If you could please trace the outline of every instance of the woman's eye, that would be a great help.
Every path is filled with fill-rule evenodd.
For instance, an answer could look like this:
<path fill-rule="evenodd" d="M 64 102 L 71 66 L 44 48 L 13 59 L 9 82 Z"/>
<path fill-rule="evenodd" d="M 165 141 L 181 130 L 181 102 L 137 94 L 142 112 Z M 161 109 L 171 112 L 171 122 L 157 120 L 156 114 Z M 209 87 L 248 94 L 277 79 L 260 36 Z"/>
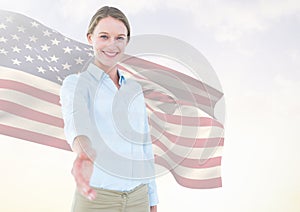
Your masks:
<path fill-rule="evenodd" d="M 105 40 L 108 39 L 108 36 L 104 35 L 100 35 L 100 38 L 105 39 Z"/>

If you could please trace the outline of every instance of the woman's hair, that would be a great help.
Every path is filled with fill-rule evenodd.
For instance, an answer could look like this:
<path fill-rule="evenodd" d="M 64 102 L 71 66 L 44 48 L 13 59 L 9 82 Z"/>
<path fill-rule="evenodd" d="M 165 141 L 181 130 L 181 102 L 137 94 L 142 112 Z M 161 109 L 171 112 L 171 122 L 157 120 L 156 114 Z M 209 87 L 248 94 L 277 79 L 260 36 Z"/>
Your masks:
<path fill-rule="evenodd" d="M 129 42 L 130 36 L 130 28 L 128 20 L 124 13 L 118 9 L 114 7 L 104 6 L 97 11 L 92 18 L 89 24 L 87 35 L 92 34 L 95 28 L 101 19 L 108 17 L 111 17 L 123 22 L 127 29 L 127 37 Z"/>

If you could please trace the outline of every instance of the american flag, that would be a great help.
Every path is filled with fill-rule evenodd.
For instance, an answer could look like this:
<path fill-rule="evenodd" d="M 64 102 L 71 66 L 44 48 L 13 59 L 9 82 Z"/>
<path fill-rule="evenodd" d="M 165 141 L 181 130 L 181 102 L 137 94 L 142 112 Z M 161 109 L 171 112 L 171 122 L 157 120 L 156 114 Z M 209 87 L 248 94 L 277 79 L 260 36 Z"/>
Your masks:
<path fill-rule="evenodd" d="M 59 92 L 62 81 L 66 76 L 84 70 L 85 64 L 93 57 L 93 52 L 90 46 L 73 40 L 64 36 L 58 32 L 45 26 L 37 21 L 23 15 L 8 11 L 0 10 L 0 133 L 9 136 L 41 144 L 66 150 L 71 150 L 65 139 L 59 97 Z M 214 116 L 214 105 L 224 96 L 221 92 L 187 75 L 159 64 L 135 57 L 129 57 L 118 65 L 126 74 L 139 82 L 143 87 L 148 112 L 155 157 L 156 169 L 161 170 L 169 170 L 180 185 L 191 188 L 214 188 L 222 186 L 221 173 L 221 166 L 222 148 L 224 144 L 224 127 Z"/>

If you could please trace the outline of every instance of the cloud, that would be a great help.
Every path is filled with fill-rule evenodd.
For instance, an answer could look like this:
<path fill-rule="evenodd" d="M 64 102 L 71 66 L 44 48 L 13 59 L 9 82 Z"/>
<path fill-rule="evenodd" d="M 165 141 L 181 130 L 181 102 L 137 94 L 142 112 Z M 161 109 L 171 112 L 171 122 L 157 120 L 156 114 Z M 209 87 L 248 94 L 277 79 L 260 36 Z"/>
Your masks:
<path fill-rule="evenodd" d="M 97 9 L 105 5 L 115 6 L 121 9 L 125 14 L 134 15 L 143 12 L 152 12 L 159 11 L 158 16 L 164 17 L 163 10 L 172 10 L 186 13 L 190 17 L 192 25 L 201 28 L 212 30 L 216 39 L 221 42 L 233 42 L 248 34 L 266 30 L 276 24 L 276 21 L 284 17 L 298 14 L 300 10 L 300 2 L 297 0 L 288 0 L 284 1 L 278 0 L 259 0 L 242 2 L 233 0 L 227 1 L 215 0 L 217 1 L 191 0 L 166 0 L 162 1 L 156 0 L 129 0 L 125 1 L 121 0 L 105 0 L 101 1 L 95 0 L 88 1 L 80 0 L 60 0 L 54 4 L 54 7 L 48 2 L 42 4 L 49 6 L 51 10 L 55 7 L 62 17 L 67 20 L 72 20 L 73 24 L 87 22 Z M 21 5 L 23 12 L 36 7 L 36 1 L 31 0 L 27 1 L 13 0 L 1 3 L 3 8 L 14 9 L 16 4 Z M 41 5 L 40 8 L 46 8 Z"/>

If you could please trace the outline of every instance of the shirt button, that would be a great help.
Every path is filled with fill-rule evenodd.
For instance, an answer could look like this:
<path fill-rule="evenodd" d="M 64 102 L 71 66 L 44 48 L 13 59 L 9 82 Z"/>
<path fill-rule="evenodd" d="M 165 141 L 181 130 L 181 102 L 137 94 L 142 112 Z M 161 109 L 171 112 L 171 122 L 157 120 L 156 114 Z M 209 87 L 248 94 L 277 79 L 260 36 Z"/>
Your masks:
<path fill-rule="evenodd" d="M 122 198 L 126 199 L 127 198 L 127 194 L 125 193 L 124 193 L 120 196 L 122 196 Z"/>

